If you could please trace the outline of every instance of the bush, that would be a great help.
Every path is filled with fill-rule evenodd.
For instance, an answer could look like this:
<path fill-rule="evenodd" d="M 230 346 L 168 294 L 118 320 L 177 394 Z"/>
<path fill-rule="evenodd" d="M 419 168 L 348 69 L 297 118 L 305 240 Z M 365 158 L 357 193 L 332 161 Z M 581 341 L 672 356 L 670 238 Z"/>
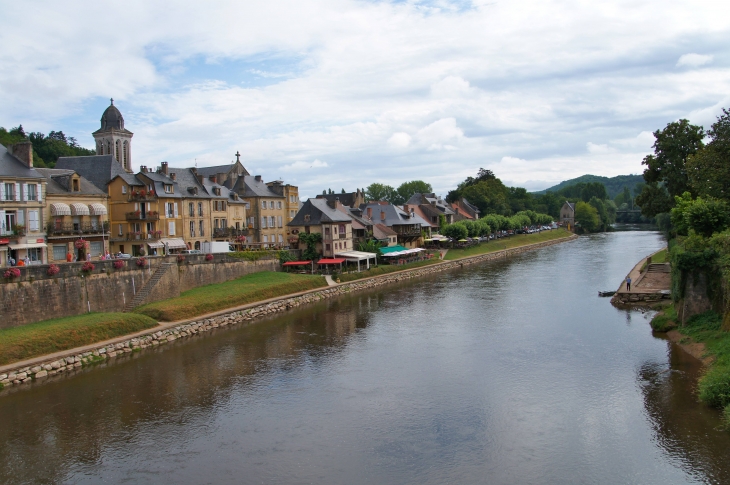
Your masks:
<path fill-rule="evenodd" d="M 88 261 L 84 262 L 80 271 L 88 273 L 94 270 L 95 267 L 94 266 L 91 262 Z"/>
<path fill-rule="evenodd" d="M 730 405 L 730 367 L 716 364 L 706 372 L 699 382 L 699 396 L 701 400 L 710 406 L 718 408 L 724 408 Z"/>
<path fill-rule="evenodd" d="M 59 273 L 60 272 L 60 268 L 59 266 L 55 264 L 52 264 L 48 267 L 47 272 L 48 276 L 53 276 Z"/>
<path fill-rule="evenodd" d="M 651 321 L 651 325 L 653 329 L 658 332 L 666 332 L 673 329 L 677 327 L 676 320 L 677 322 L 678 317 L 675 310 L 673 306 L 670 306 L 665 309 L 657 314 Z"/>
<path fill-rule="evenodd" d="M 17 268 L 10 268 L 4 272 L 4 278 L 9 279 L 16 278 L 20 277 L 21 273 L 21 271 Z"/>
<path fill-rule="evenodd" d="M 121 269 L 125 265 L 124 261 L 119 260 L 115 260 L 113 263 L 113 267 L 116 269 Z"/>

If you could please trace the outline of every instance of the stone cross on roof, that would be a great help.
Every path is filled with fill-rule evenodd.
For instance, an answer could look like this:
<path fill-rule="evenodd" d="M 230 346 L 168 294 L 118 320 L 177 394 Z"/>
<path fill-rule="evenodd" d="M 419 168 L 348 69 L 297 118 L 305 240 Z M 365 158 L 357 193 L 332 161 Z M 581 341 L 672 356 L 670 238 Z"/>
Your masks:
<path fill-rule="evenodd" d="M 235 153 L 236 159 L 237 160 L 235 161 L 240 162 L 240 154 L 238 150 L 236 154 Z"/>

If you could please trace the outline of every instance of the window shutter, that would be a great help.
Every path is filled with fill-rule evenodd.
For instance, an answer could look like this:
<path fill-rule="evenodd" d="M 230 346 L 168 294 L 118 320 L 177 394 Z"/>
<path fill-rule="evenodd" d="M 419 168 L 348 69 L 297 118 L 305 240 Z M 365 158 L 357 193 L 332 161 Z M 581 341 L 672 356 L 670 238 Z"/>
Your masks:
<path fill-rule="evenodd" d="M 25 220 L 24 211 L 22 210 L 18 210 L 16 214 L 16 222 L 18 225 L 22 225 L 25 226 Z"/>
<path fill-rule="evenodd" d="M 22 184 L 23 192 L 23 199 L 21 200 L 28 201 L 29 199 L 29 189 L 28 184 Z"/>
<path fill-rule="evenodd" d="M 5 201 L 6 199 L 6 188 L 5 190 L 6 184 L 1 184 L 0 182 L 0 201 Z"/>
<path fill-rule="evenodd" d="M 279 229 L 280 228 L 284 227 L 283 226 L 282 216 L 278 216 L 278 221 L 277 219 L 278 225 Z"/>
<path fill-rule="evenodd" d="M 30 211 L 29 212 L 29 227 L 30 231 L 38 231 L 39 227 L 38 220 L 38 211 L 36 210 L 32 210 Z"/>
<path fill-rule="evenodd" d="M 4 210 L 0 210 L 0 234 L 1 236 L 5 230 L 10 229 L 5 227 L 6 221 L 5 216 L 5 212 Z"/>
<path fill-rule="evenodd" d="M 136 211 L 140 210 L 140 208 L 139 203 L 134 203 L 134 210 Z"/>
<path fill-rule="evenodd" d="M 174 203 L 174 217 L 177 218 L 178 216 L 178 202 Z"/>
<path fill-rule="evenodd" d="M 16 182 L 15 185 L 15 201 L 20 201 L 21 199 L 21 191 L 20 193 L 21 188 L 21 184 Z"/>
<path fill-rule="evenodd" d="M 261 227 L 263 228 L 267 228 L 267 218 L 266 216 L 262 216 L 261 219 Z"/>
<path fill-rule="evenodd" d="M 168 224 L 168 234 L 172 236 L 173 235 L 175 235 L 175 223 L 174 221 L 170 221 Z"/>
<path fill-rule="evenodd" d="M 40 184 L 36 184 L 37 196 L 37 200 L 40 202 L 42 202 L 42 185 Z"/>

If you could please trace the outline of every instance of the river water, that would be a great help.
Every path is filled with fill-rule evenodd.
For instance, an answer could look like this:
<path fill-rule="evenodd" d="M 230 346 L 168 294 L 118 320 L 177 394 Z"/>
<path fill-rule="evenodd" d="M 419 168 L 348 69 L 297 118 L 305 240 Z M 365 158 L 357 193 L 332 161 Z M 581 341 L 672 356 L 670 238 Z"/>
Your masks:
<path fill-rule="evenodd" d="M 730 433 L 719 430 L 720 414 L 697 403 L 692 389 L 699 370 L 698 362 L 667 341 L 651 335 L 647 312 L 617 310 L 596 291 L 614 289 L 637 260 L 664 245 L 656 232 L 617 232 L 587 237 L 513 257 L 324 302 L 277 316 L 250 326 L 224 329 L 149 351 L 57 381 L 0 392 L 0 483 L 104 483 L 441 484 L 445 483 L 536 484 L 641 484 L 730 483 Z"/>

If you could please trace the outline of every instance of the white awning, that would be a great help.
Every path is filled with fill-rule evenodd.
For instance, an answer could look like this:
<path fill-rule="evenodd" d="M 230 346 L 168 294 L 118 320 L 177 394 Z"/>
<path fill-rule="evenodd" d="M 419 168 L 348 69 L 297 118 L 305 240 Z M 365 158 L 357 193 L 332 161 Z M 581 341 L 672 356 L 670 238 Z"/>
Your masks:
<path fill-rule="evenodd" d="M 0 246 L 0 252 L 6 251 L 4 252 L 8 251 L 8 250 L 7 246 Z"/>
<path fill-rule="evenodd" d="M 155 241 L 151 242 L 147 242 L 147 245 L 151 248 L 160 248 L 164 247 L 164 244 L 160 241 Z"/>
<path fill-rule="evenodd" d="M 71 210 L 68 204 L 61 203 L 50 203 L 51 213 L 52 216 L 64 216 L 71 215 Z"/>
<path fill-rule="evenodd" d="M 103 204 L 99 203 L 93 203 L 88 205 L 89 211 L 90 211 L 90 215 L 105 215 L 107 214 L 107 210 L 105 206 Z"/>
<path fill-rule="evenodd" d="M 170 249 L 186 249 L 187 245 L 182 238 L 164 238 L 159 240 Z"/>
<path fill-rule="evenodd" d="M 87 205 L 80 203 L 74 203 L 70 204 L 71 214 L 71 215 L 78 216 L 90 215 L 89 207 Z"/>
<path fill-rule="evenodd" d="M 10 243 L 9 248 L 13 250 L 21 249 L 38 248 L 45 248 L 48 246 L 44 243 L 27 243 L 25 244 L 11 244 Z"/>
<path fill-rule="evenodd" d="M 348 251 L 344 252 L 339 252 L 334 255 L 339 258 L 344 258 L 350 261 L 359 261 L 371 259 L 375 259 L 377 256 L 377 254 L 373 253 L 357 251 Z"/>

